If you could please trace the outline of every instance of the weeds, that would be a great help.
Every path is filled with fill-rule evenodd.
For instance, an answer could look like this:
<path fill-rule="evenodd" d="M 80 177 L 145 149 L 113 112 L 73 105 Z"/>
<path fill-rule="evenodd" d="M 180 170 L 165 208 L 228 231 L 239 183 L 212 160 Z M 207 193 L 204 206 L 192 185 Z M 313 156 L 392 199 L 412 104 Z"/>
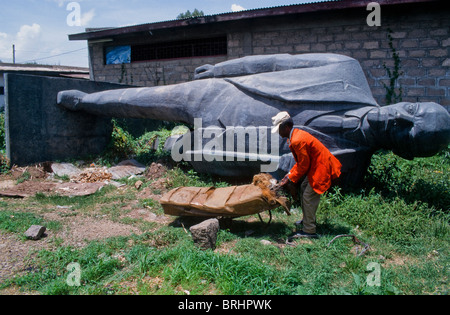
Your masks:
<path fill-rule="evenodd" d="M 1 111 L 0 116 L 0 174 L 8 171 L 10 167 L 10 163 L 6 155 L 6 145 L 5 136 L 6 138 L 5 129 L 5 113 Z"/>
<path fill-rule="evenodd" d="M 403 90 L 401 86 L 396 89 L 398 79 L 403 73 L 401 70 L 401 63 L 399 55 L 393 44 L 392 30 L 389 27 L 387 35 L 389 46 L 392 54 L 392 58 L 394 62 L 394 67 L 392 71 L 384 63 L 383 66 L 387 73 L 389 78 L 389 86 L 383 82 L 382 83 L 386 91 L 385 101 L 386 99 L 386 106 L 394 103 L 398 103 L 402 101 L 402 96 Z"/>
<path fill-rule="evenodd" d="M 103 155 L 98 159 L 102 162 L 99 164 L 116 164 L 124 159 L 135 158 L 142 163 L 148 164 L 159 159 L 165 158 L 170 156 L 170 153 L 164 150 L 164 144 L 166 139 L 171 135 L 171 131 L 163 128 L 157 131 L 148 132 L 137 138 L 133 137 L 126 129 L 122 128 L 118 122 L 114 119 L 112 120 L 113 126 L 111 140 Z"/>

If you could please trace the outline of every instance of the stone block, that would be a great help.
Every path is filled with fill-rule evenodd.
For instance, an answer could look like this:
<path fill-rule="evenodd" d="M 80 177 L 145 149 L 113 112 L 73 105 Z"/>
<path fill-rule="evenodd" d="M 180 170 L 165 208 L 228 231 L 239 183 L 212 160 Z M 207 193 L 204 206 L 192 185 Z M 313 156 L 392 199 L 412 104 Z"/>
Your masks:
<path fill-rule="evenodd" d="M 46 227 L 37 225 L 33 225 L 25 232 L 25 236 L 29 239 L 35 240 L 39 240 L 43 235 L 46 230 Z"/>
<path fill-rule="evenodd" d="M 368 41 L 370 42 L 365 42 L 363 46 L 364 49 L 378 49 L 379 47 L 380 46 L 378 41 Z"/>
<path fill-rule="evenodd" d="M 51 168 L 51 169 L 55 175 L 62 177 L 63 176 L 69 176 L 67 177 L 75 176 L 81 173 L 81 170 L 74 165 L 70 163 L 52 163 Z"/>
<path fill-rule="evenodd" d="M 400 31 L 402 32 L 394 32 L 391 34 L 392 38 L 397 39 L 401 39 L 406 37 L 406 32 Z"/>
<path fill-rule="evenodd" d="M 450 85 L 450 79 L 442 79 L 440 80 L 439 81 L 439 86 L 444 86 L 449 87 Z"/>
<path fill-rule="evenodd" d="M 427 95 L 432 96 L 445 96 L 445 89 L 429 88 L 427 88 Z"/>
<path fill-rule="evenodd" d="M 219 221 L 216 219 L 209 219 L 191 227 L 190 231 L 195 244 L 199 247 L 203 249 L 214 249 L 216 244 L 217 236 L 219 229 Z"/>
<path fill-rule="evenodd" d="M 430 50 L 429 54 L 431 55 L 429 56 L 436 57 L 444 57 L 448 55 L 447 50 L 448 49 L 433 49 L 435 50 Z"/>
<path fill-rule="evenodd" d="M 433 39 L 425 39 L 420 42 L 420 46 L 423 47 L 437 47 L 438 45 L 438 44 L 437 40 Z"/>
<path fill-rule="evenodd" d="M 435 86 L 436 80 L 432 78 L 427 78 L 423 79 L 419 79 L 418 81 L 418 85 L 423 86 Z"/>
<path fill-rule="evenodd" d="M 386 58 L 387 54 L 387 52 L 383 50 L 375 50 L 370 52 L 370 58 L 375 58 L 373 59 L 380 58 Z"/>
<path fill-rule="evenodd" d="M 425 94 L 425 88 L 408 88 L 408 90 L 406 94 L 409 96 L 424 96 Z"/>

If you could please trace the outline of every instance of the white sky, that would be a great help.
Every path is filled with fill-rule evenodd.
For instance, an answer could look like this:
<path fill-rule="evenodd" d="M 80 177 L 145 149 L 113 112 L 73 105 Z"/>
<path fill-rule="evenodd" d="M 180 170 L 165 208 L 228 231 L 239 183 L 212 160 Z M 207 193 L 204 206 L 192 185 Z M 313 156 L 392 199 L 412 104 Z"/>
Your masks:
<path fill-rule="evenodd" d="M 175 19 L 178 14 L 197 9 L 203 11 L 206 15 L 230 12 L 235 10 L 250 9 L 311 2 L 307 0 L 288 1 L 278 0 L 205 0 L 201 1 L 173 0 L 158 1 L 152 0 L 80 0 L 76 1 L 66 0 L 1 0 L 0 9 L 0 60 L 4 62 L 12 62 L 12 47 L 14 43 L 16 50 L 16 63 L 36 62 L 42 64 L 76 66 L 88 67 L 87 41 L 68 41 L 68 35 L 84 32 L 86 27 L 116 27 L 141 24 Z M 72 25 L 70 17 L 74 15 L 74 5 L 78 6 L 81 18 L 81 26 Z"/>

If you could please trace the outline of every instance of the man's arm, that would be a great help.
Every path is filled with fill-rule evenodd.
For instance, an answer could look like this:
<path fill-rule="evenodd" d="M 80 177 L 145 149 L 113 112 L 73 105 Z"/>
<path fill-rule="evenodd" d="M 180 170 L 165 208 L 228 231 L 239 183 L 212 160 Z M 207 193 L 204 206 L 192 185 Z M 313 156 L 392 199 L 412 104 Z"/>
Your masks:
<path fill-rule="evenodd" d="M 310 167 L 310 159 L 305 145 L 303 144 L 297 144 L 299 145 L 294 145 L 294 152 L 296 156 L 296 160 L 297 162 L 290 171 L 289 174 L 289 178 L 293 183 L 297 183 L 308 171 Z"/>

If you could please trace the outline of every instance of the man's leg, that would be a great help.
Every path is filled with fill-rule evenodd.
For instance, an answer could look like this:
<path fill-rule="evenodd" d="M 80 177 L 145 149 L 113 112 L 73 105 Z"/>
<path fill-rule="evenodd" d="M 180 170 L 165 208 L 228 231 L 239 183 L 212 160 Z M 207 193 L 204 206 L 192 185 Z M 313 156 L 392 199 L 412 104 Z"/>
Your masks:
<path fill-rule="evenodd" d="M 321 195 L 316 193 L 313 189 L 309 183 L 307 176 L 302 183 L 301 187 L 302 197 L 303 226 L 303 232 L 311 234 L 316 234 L 316 214 L 320 201 Z"/>

